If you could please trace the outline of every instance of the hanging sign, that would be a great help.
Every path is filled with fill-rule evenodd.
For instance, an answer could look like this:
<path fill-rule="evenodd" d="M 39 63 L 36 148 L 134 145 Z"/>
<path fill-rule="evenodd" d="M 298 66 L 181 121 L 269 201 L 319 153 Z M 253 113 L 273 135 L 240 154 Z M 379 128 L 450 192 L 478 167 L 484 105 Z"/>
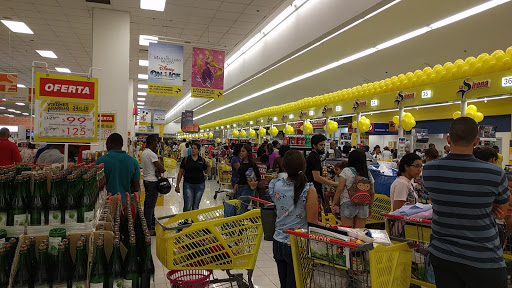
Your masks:
<path fill-rule="evenodd" d="M 159 110 L 155 109 L 152 111 L 153 117 L 153 126 L 161 127 L 165 126 L 165 117 L 166 111 L 164 110 Z"/>
<path fill-rule="evenodd" d="M 152 113 L 151 109 L 139 108 L 141 109 L 138 109 L 139 114 L 138 115 L 138 125 L 141 126 L 149 126 L 151 125 Z"/>
<path fill-rule="evenodd" d="M 191 97 L 208 99 L 223 100 L 224 72 L 225 52 L 217 50 L 200 48 L 193 47 L 192 64 L 191 89 Z"/>
<path fill-rule="evenodd" d="M 30 88 L 18 88 L 18 90 L 17 94 L 9 94 L 5 95 L 5 98 L 7 102 L 18 103 L 29 103 L 34 95 L 34 89 Z"/>
<path fill-rule="evenodd" d="M 160 43 L 149 43 L 148 60 L 148 88 L 147 93 L 151 95 L 176 96 L 182 96 L 183 82 L 183 46 Z"/>
<path fill-rule="evenodd" d="M 34 135 L 35 141 L 48 142 L 96 142 L 97 131 L 98 79 L 54 74 L 36 73 L 35 104 L 35 122 Z"/>
<path fill-rule="evenodd" d="M 114 113 L 100 113 L 102 114 L 98 114 L 98 121 L 97 119 L 98 127 L 98 131 L 102 130 L 101 131 L 100 134 L 100 139 L 102 140 L 106 140 L 111 134 L 116 132 L 116 114 Z M 100 118 L 101 120 L 101 129 L 100 128 Z"/>
<path fill-rule="evenodd" d="M 311 125 L 312 123 L 313 128 L 321 128 L 326 125 L 326 120 L 325 118 L 323 119 L 314 119 L 310 120 Z"/>
<path fill-rule="evenodd" d="M 0 73 L 0 94 L 17 94 L 17 74 L 15 73 Z"/>

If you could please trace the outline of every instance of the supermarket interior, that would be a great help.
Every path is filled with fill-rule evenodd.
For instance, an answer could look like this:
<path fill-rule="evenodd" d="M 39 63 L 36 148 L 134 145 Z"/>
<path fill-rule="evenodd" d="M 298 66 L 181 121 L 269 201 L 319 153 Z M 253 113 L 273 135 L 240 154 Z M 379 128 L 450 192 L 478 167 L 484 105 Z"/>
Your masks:
<path fill-rule="evenodd" d="M 0 202 L 0 287 L 108 288 L 181 287 L 430 287 L 512 287 L 512 203 L 508 209 L 512 185 L 512 43 L 503 29 L 512 25 L 511 0 L 358 0 L 4 0 L 0 2 Z"/>

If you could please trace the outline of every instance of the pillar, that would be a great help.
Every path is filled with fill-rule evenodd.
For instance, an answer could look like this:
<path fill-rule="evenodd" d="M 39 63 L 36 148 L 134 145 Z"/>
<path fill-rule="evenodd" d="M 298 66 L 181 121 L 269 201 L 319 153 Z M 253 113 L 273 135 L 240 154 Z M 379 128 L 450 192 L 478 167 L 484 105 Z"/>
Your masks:
<path fill-rule="evenodd" d="M 130 24 L 129 12 L 117 11 L 97 8 L 93 8 L 93 46 L 92 67 L 102 68 L 99 70 L 93 70 L 93 77 L 99 78 L 99 112 L 116 112 L 116 131 L 124 138 L 124 150 L 127 150 L 129 125 L 133 125 L 133 121 L 131 117 L 131 113 L 128 113 L 130 100 L 133 104 L 133 87 L 132 94 L 129 94 L 130 88 L 129 70 Z M 102 144 L 95 149 L 102 149 Z"/>

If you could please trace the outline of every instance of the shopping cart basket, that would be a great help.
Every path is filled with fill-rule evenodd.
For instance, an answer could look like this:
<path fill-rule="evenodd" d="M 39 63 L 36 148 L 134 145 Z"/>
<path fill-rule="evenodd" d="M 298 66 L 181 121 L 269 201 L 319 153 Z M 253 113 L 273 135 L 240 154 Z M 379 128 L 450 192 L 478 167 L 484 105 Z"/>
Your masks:
<path fill-rule="evenodd" d="M 408 288 L 410 284 L 410 273 L 411 251 L 406 244 L 402 244 L 391 246 L 385 246 L 369 244 L 358 244 L 298 231 L 287 230 L 290 235 L 293 263 L 297 288 L 310 287 L 328 287 L 347 288 L 357 287 L 363 288 L 367 287 L 378 288 Z M 309 253 L 309 246 L 318 245 L 324 245 L 328 254 L 320 260 Z M 349 259 L 345 266 L 335 264 L 340 253 L 344 253 L 348 250 Z"/>
<path fill-rule="evenodd" d="M 229 163 L 218 163 L 217 166 L 217 170 L 218 176 L 217 181 L 219 184 L 219 188 L 215 193 L 213 199 L 217 199 L 218 194 L 222 193 L 226 193 L 226 195 L 230 198 L 231 198 L 233 194 L 233 190 L 231 190 L 235 187 L 232 187 L 231 186 L 231 167 Z M 230 187 L 232 188 L 230 190 L 226 187 Z"/>
<path fill-rule="evenodd" d="M 430 241 L 431 228 L 432 220 L 419 219 L 412 217 L 402 216 L 382 213 L 382 217 L 386 217 L 386 230 L 390 236 L 390 239 L 395 243 L 407 242 L 412 250 L 411 275 L 411 283 L 424 287 L 435 288 L 435 281 L 433 271 L 429 262 L 429 256 L 428 249 Z"/>
<path fill-rule="evenodd" d="M 258 208 L 236 216 L 224 217 L 225 204 L 213 207 L 156 218 L 156 250 L 157 256 L 163 265 L 170 270 L 202 270 L 217 269 L 226 270 L 229 279 L 214 279 L 209 283 L 230 282 L 236 281 L 239 287 L 252 286 L 252 277 L 263 233 L 260 212 Z M 248 283 L 244 281 L 243 274 L 232 274 L 229 269 L 247 269 Z M 240 211 L 242 203 L 238 200 L 227 201 L 230 206 L 234 206 Z"/>
<path fill-rule="evenodd" d="M 380 214 L 385 213 L 391 210 L 391 202 L 389 197 L 385 195 L 378 194 L 374 194 L 374 201 L 372 207 L 372 213 L 371 217 L 367 219 L 366 224 L 368 225 L 373 224 L 371 225 L 378 224 L 384 224 L 386 219 L 385 217 Z M 322 214 L 322 223 L 326 224 L 335 225 L 341 225 L 340 220 L 334 216 L 331 211 L 324 206 L 324 210 Z"/>

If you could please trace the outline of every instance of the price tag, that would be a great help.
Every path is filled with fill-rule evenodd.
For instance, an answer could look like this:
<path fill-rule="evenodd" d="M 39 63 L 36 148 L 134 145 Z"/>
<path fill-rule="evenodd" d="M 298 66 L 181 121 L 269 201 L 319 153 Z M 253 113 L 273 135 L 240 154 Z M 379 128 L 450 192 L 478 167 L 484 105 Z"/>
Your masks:
<path fill-rule="evenodd" d="M 89 139 L 94 138 L 95 131 L 94 126 L 95 125 L 94 112 L 95 107 L 94 104 L 87 103 L 45 100 L 38 100 L 36 103 L 37 107 L 43 107 L 39 112 L 40 118 L 39 128 L 37 133 L 39 137 L 60 138 L 68 138 Z"/>

